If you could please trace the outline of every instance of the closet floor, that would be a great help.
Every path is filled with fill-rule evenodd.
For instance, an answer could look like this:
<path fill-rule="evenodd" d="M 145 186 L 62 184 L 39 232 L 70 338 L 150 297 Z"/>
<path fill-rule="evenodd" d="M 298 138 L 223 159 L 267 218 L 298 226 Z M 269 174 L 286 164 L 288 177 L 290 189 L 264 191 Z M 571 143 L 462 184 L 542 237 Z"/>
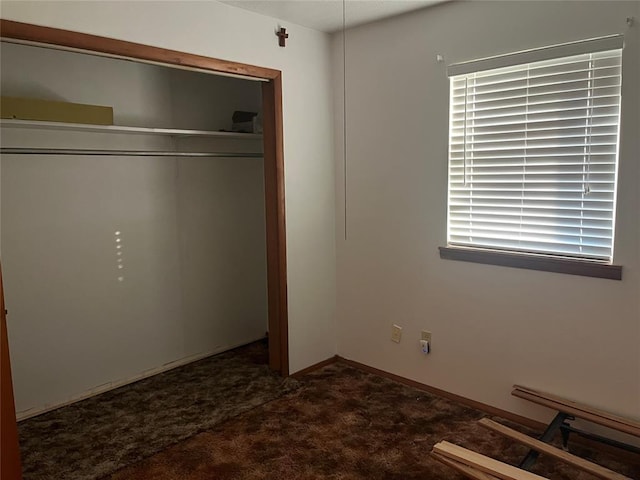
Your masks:
<path fill-rule="evenodd" d="M 69 480 L 82 480 L 98 478 L 155 453 L 179 441 L 208 429 L 221 422 L 296 389 L 299 383 L 292 378 L 283 379 L 268 369 L 266 340 L 210 357 L 20 422 L 19 429 L 24 480 L 64 479 Z"/>

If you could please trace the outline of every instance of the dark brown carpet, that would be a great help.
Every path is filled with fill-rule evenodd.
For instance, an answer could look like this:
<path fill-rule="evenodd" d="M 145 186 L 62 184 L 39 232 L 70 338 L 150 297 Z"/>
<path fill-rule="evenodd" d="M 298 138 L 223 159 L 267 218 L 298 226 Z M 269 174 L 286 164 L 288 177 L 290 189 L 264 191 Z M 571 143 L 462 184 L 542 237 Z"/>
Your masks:
<path fill-rule="evenodd" d="M 296 388 L 299 383 L 292 379 L 285 380 L 268 370 L 266 341 L 253 344 L 181 367 L 24 421 L 19 423 L 21 451 L 25 480 L 86 480 L 98 478 L 155 453 L 179 441 L 211 428 L 222 421 L 256 407 Z"/>
<path fill-rule="evenodd" d="M 123 469 L 108 478 L 112 480 L 135 480 L 312 479 L 391 480 L 395 479 L 446 480 L 462 478 L 452 470 L 431 458 L 429 453 L 435 442 L 447 440 L 512 464 L 517 464 L 527 449 L 492 433 L 476 424 L 482 413 L 444 399 L 341 364 L 333 364 L 302 378 L 302 388 L 245 413 L 134 465 Z M 587 480 L 593 477 L 551 459 L 541 458 L 534 467 L 533 472 L 558 480 Z M 622 463 L 614 458 L 582 449 L 573 449 L 574 453 L 587 457 L 633 478 L 640 478 L 640 468 Z M 534 432 L 518 429 L 530 435 Z"/>

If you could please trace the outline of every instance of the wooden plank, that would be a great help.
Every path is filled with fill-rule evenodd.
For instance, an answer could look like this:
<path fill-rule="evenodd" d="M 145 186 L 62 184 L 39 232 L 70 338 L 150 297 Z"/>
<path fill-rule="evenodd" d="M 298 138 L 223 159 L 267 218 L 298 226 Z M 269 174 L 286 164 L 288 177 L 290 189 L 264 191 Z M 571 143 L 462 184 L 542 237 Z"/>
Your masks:
<path fill-rule="evenodd" d="M 512 395 L 577 417 L 638 437 L 640 437 L 640 422 L 633 419 L 623 417 L 570 400 L 554 395 L 527 388 L 519 385 L 514 385 Z"/>
<path fill-rule="evenodd" d="M 631 418 L 619 416 L 607 411 L 603 410 L 572 400 L 567 399 L 556 395 L 522 386 L 518 385 L 514 385 L 514 391 L 524 392 L 548 400 L 555 402 L 559 404 L 583 411 L 594 415 L 598 415 L 611 420 L 633 426 L 636 428 L 640 429 L 640 422 Z"/>
<path fill-rule="evenodd" d="M 476 480 L 499 480 L 498 477 L 486 473 L 464 464 L 435 453 L 431 453 L 433 457 L 442 463 L 458 471 L 463 474 L 469 478 Z"/>
<path fill-rule="evenodd" d="M 632 480 L 625 476 L 582 458 L 571 454 L 565 451 L 516 431 L 492 420 L 488 418 L 483 418 L 478 423 L 482 426 L 521 443 L 539 452 L 546 454 L 600 478 L 608 480 Z"/>
<path fill-rule="evenodd" d="M 542 480 L 545 478 L 499 461 L 448 442 L 443 441 L 433 446 L 433 451 L 436 453 L 504 480 Z"/>

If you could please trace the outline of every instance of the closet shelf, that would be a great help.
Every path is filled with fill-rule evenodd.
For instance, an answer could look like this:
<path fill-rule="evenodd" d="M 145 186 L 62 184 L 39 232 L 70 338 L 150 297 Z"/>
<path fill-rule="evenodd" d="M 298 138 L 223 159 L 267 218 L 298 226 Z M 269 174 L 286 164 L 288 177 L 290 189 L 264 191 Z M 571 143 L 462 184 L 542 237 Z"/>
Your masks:
<path fill-rule="evenodd" d="M 162 157 L 209 157 L 232 158 L 263 158 L 263 153 L 229 152 L 191 152 L 169 151 L 141 150 L 111 150 L 77 149 L 45 148 L 24 148 L 0 147 L 0 153 L 5 154 L 32 155 L 59 155 L 82 156 L 139 156 Z"/>
<path fill-rule="evenodd" d="M 157 135 L 161 135 L 183 137 L 208 137 L 224 139 L 261 140 L 263 135 L 244 133 L 197 130 L 175 129 L 144 127 L 139 127 L 112 125 L 102 125 L 82 124 L 55 122 L 36 121 L 9 119 L 1 119 L 0 124 L 3 127 L 33 129 L 60 130 L 101 133 L 136 134 Z"/>

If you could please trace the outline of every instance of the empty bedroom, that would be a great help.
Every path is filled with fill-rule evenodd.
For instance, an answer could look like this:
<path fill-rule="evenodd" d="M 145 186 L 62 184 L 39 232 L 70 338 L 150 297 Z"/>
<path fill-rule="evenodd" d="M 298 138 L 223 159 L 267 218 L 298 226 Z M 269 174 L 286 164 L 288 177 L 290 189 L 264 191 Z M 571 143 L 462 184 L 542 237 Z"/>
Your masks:
<path fill-rule="evenodd" d="M 444 0 L 10 1 L 1 2 L 0 236 L 2 301 L 2 480 L 295 479 L 573 480 L 640 479 L 640 1 L 450 1 Z"/>

